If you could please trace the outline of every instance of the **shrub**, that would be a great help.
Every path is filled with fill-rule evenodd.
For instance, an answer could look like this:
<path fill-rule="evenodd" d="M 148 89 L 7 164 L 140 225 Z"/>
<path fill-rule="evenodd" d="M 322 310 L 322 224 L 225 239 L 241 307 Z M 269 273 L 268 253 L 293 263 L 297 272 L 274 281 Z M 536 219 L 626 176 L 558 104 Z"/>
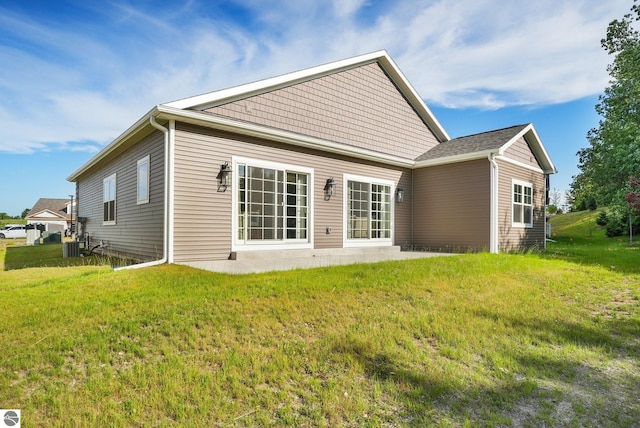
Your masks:
<path fill-rule="evenodd" d="M 626 228 L 624 224 L 616 219 L 616 220 L 608 222 L 606 226 L 606 235 L 607 237 L 611 237 L 622 236 L 624 233 Z"/>
<path fill-rule="evenodd" d="M 608 218 L 606 211 L 604 211 L 604 210 L 600 212 L 596 219 L 596 224 L 599 226 L 603 227 L 607 225 L 609 219 Z"/>

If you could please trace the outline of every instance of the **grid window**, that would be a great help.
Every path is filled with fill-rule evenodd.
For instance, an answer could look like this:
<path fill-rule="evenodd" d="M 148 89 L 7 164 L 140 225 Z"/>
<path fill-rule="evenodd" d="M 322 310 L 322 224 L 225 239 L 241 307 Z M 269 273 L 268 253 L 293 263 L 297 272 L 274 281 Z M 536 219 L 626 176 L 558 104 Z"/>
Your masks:
<path fill-rule="evenodd" d="M 513 181 L 513 197 L 512 206 L 513 226 L 520 226 L 531 227 L 533 224 L 533 199 L 532 184 L 528 183 Z"/>
<path fill-rule="evenodd" d="M 351 180 L 347 180 L 347 214 L 348 218 L 347 231 L 347 239 L 391 239 L 391 185 Z"/>
<path fill-rule="evenodd" d="M 308 240 L 308 189 L 309 175 L 305 173 L 243 164 L 238 164 L 238 206 L 237 239 L 243 242 Z"/>

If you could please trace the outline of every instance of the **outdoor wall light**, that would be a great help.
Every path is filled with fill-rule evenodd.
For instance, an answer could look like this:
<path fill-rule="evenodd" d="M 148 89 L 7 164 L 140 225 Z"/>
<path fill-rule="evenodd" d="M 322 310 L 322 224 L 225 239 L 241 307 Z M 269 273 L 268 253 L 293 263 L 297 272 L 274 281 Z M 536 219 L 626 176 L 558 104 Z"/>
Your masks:
<path fill-rule="evenodd" d="M 332 176 L 326 180 L 326 183 L 324 187 L 325 198 L 327 199 L 331 197 L 334 193 L 336 184 Z"/>
<path fill-rule="evenodd" d="M 404 199 L 404 191 L 402 187 L 397 187 L 396 190 L 396 202 L 398 203 L 402 203 Z"/>
<path fill-rule="evenodd" d="M 218 187 L 218 191 L 224 191 L 227 187 L 231 185 L 232 177 L 232 170 L 228 162 L 226 162 L 220 166 L 220 170 L 217 176 L 219 186 Z"/>

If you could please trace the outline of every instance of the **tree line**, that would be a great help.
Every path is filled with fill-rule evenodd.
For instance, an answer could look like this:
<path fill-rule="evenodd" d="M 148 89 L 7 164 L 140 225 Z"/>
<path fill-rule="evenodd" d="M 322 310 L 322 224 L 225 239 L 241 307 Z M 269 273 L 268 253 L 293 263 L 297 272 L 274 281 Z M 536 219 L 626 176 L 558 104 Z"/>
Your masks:
<path fill-rule="evenodd" d="M 22 212 L 20 216 L 11 216 L 9 215 L 5 212 L 0 212 L 0 220 L 20 219 L 24 219 L 28 214 L 30 210 L 31 209 L 27 208 L 22 211 Z"/>
<path fill-rule="evenodd" d="M 606 37 L 601 40 L 601 47 L 614 58 L 607 70 L 611 79 L 595 108 L 601 118 L 597 127 L 590 130 L 587 135 L 589 146 L 578 151 L 578 166 L 580 171 L 573 179 L 568 195 L 568 201 L 574 210 L 593 209 L 599 206 L 607 208 L 604 223 L 619 223 L 617 227 L 629 222 L 638 226 L 640 222 L 640 149 L 640 34 L 634 27 L 640 19 L 640 5 L 634 0 L 630 13 L 609 23 L 606 33 Z"/>

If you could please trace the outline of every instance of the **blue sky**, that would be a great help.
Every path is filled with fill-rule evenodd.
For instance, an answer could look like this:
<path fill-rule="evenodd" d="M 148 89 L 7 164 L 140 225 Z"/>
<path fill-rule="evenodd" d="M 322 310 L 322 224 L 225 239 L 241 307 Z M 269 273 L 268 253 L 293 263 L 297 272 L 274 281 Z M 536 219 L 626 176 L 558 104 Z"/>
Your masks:
<path fill-rule="evenodd" d="M 609 79 L 606 68 L 611 59 L 599 46 L 609 22 L 629 12 L 633 0 L 609 0 L 601 3 L 590 0 L 454 0 L 347 0 L 137 1 L 88 1 L 7 0 L 0 3 L 0 176 L 0 212 L 16 215 L 33 206 L 39 197 L 68 198 L 75 188 L 66 178 L 155 105 L 382 49 L 386 49 L 452 138 L 532 121 L 560 173 L 552 177 L 552 187 L 564 192 L 577 172 L 576 152 L 587 145 L 586 133 L 599 123 L 594 107 Z"/>

